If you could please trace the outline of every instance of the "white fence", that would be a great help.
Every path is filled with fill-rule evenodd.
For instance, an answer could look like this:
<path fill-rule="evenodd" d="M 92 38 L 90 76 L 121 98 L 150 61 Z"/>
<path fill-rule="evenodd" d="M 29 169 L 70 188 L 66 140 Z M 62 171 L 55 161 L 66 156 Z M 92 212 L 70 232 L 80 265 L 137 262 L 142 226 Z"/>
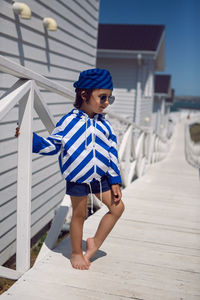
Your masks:
<path fill-rule="evenodd" d="M 0 55 L 0 71 L 13 75 L 19 78 L 17 82 L 4 96 L 0 102 L 0 120 L 19 102 L 19 124 L 21 133 L 18 142 L 18 165 L 17 188 L 17 236 L 16 259 L 16 271 L 0 266 L 0 277 L 5 277 L 13 279 L 17 279 L 30 268 L 30 231 L 31 209 L 31 178 L 32 174 L 31 170 L 32 166 L 31 156 L 32 150 L 32 129 L 33 109 L 35 109 L 43 123 L 49 132 L 53 130 L 55 123 L 52 117 L 39 89 L 41 87 L 72 100 L 74 97 L 74 93 L 68 89 L 47 79 L 44 77 L 5 58 Z M 133 123 L 108 112 L 108 117 L 114 120 L 114 126 L 120 143 L 119 150 L 119 156 L 123 185 L 126 186 L 132 182 L 136 178 L 142 176 L 149 165 L 164 158 L 168 151 L 170 141 L 162 138 L 156 134 L 150 129 L 140 127 Z M 59 210 L 56 215 L 38 259 L 45 255 L 45 251 L 53 248 L 69 210 L 70 202 L 69 197 L 64 197 Z"/>
<path fill-rule="evenodd" d="M 196 142 L 192 141 L 190 133 L 190 126 L 195 123 L 199 123 L 200 125 L 200 114 L 193 114 L 185 125 L 185 150 L 186 158 L 188 162 L 189 163 L 196 168 L 199 168 L 200 170 L 200 142 L 198 143 L 194 143 Z"/>

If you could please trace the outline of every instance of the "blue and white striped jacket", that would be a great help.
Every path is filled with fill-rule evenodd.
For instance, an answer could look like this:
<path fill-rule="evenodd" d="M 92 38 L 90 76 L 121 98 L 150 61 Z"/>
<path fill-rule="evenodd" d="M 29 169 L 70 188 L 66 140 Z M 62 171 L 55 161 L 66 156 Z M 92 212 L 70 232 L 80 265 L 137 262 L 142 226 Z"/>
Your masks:
<path fill-rule="evenodd" d="M 107 175 L 110 184 L 114 184 L 121 183 L 121 179 L 119 167 L 117 148 L 117 140 L 113 130 L 108 120 L 105 119 L 104 115 L 100 114 L 96 114 L 93 119 L 90 119 L 87 114 L 80 110 L 76 109 L 71 109 L 73 110 L 63 117 L 57 124 L 51 135 L 47 138 L 40 137 L 34 132 L 33 139 L 33 152 L 45 155 L 52 155 L 58 153 L 60 150 L 59 162 L 61 171 L 66 180 L 79 183 L 90 183 L 94 178 L 98 180 L 105 175 Z"/>

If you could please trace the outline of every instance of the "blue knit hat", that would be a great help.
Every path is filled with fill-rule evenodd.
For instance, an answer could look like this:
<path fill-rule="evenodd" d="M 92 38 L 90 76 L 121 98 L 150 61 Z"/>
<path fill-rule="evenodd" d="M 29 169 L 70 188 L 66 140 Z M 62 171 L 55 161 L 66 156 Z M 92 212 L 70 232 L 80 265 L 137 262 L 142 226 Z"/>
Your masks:
<path fill-rule="evenodd" d="M 78 81 L 77 81 L 72 85 L 76 88 L 83 88 L 88 89 L 86 88 L 97 89 L 108 89 L 113 90 L 113 84 L 111 75 L 109 71 L 104 69 L 94 68 L 95 69 L 90 69 L 83 71 L 80 73 Z"/>

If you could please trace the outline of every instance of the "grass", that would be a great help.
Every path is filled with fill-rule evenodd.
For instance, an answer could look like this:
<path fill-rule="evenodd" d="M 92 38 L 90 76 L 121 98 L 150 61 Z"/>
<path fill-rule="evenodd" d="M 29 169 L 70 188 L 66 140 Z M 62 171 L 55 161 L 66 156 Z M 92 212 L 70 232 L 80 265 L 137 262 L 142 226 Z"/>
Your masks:
<path fill-rule="evenodd" d="M 194 124 L 190 126 L 190 133 L 192 141 L 194 141 L 196 143 L 200 143 L 200 123 L 194 123 Z"/>
<path fill-rule="evenodd" d="M 30 263 L 31 268 L 33 266 L 35 261 L 44 242 L 47 235 L 47 232 L 45 232 L 41 237 L 37 243 L 31 248 Z M 2 294 L 10 288 L 16 281 L 14 280 L 7 279 L 0 277 L 0 295 Z M 15 270 L 16 268 L 16 262 L 12 260 L 8 261 L 4 266 Z M 61 241 L 68 236 L 68 233 L 63 233 L 58 239 L 56 245 Z"/>

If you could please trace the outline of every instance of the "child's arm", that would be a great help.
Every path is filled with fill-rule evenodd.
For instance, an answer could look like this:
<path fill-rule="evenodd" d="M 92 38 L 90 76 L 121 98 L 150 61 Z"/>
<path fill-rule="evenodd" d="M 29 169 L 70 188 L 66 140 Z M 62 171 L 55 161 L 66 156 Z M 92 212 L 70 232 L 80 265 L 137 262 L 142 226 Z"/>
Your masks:
<path fill-rule="evenodd" d="M 44 138 L 40 136 L 33 132 L 33 147 L 32 149 L 33 153 L 38 153 L 44 155 L 53 155 L 59 152 L 59 151 L 61 147 L 61 143 L 62 135 L 58 132 L 57 128 L 55 128 L 51 135 L 47 138 Z M 17 139 L 20 134 L 20 129 L 19 125 L 16 129 L 15 136 Z"/>
<path fill-rule="evenodd" d="M 33 151 L 34 153 L 38 153 L 44 155 L 53 155 L 59 152 L 61 148 L 63 136 L 71 129 L 70 124 L 66 114 L 61 120 L 57 123 L 55 128 L 51 134 L 48 138 L 45 138 L 41 137 L 35 133 L 33 133 Z"/>
<path fill-rule="evenodd" d="M 109 153 L 110 159 L 110 165 L 109 169 L 107 173 L 109 182 L 112 185 L 117 185 L 121 184 L 122 180 L 121 179 L 120 171 L 118 158 L 117 143 L 117 138 L 111 126 L 111 132 L 109 137 L 110 145 Z"/>
<path fill-rule="evenodd" d="M 44 155 L 53 155 L 58 153 L 61 147 L 61 136 L 59 139 L 57 135 L 56 138 L 52 133 L 48 138 L 44 138 L 40 136 L 35 133 L 33 133 L 33 153 L 38 153 Z"/>

